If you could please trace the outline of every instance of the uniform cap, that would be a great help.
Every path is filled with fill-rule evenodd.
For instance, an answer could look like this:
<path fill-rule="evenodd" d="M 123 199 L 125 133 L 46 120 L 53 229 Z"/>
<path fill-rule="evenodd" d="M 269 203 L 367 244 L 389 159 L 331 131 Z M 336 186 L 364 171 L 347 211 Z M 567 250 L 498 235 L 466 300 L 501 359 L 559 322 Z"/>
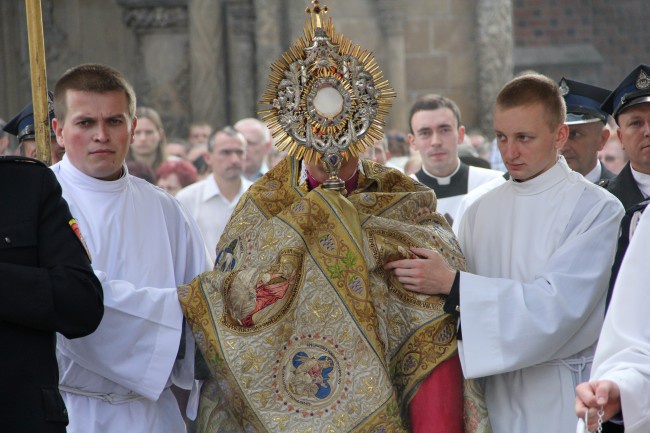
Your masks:
<path fill-rule="evenodd" d="M 3 130 L 17 137 L 20 142 L 30 139 L 35 139 L 34 115 L 33 112 L 33 104 L 29 103 L 13 118 L 4 126 Z M 48 106 L 51 136 L 54 137 L 55 133 L 51 126 L 51 122 L 54 117 L 53 100 L 53 93 L 48 90 Z"/>
<path fill-rule="evenodd" d="M 564 78 L 562 78 L 559 83 L 561 93 L 565 100 L 567 108 L 567 114 L 565 123 L 569 125 L 576 124 L 589 123 L 599 121 L 607 123 L 608 113 L 601 109 L 601 105 L 612 91 L 595 86 Z"/>
<path fill-rule="evenodd" d="M 641 64 L 634 69 L 610 94 L 601 107 L 605 111 L 611 114 L 617 120 L 619 114 L 626 109 L 632 106 L 650 102 L 650 65 Z"/>

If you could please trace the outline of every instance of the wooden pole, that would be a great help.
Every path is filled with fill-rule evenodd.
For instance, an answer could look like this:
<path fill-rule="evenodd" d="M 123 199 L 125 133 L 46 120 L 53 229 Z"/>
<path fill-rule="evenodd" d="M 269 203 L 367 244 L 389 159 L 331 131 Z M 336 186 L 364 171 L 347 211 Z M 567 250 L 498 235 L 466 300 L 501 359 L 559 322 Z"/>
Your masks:
<path fill-rule="evenodd" d="M 37 158 L 49 166 L 51 162 L 50 133 L 50 125 L 47 94 L 47 81 L 41 2 L 40 0 L 25 0 L 26 7 L 28 38 L 30 64 L 32 99 L 34 111 L 34 124 L 36 136 L 37 152 Z"/>

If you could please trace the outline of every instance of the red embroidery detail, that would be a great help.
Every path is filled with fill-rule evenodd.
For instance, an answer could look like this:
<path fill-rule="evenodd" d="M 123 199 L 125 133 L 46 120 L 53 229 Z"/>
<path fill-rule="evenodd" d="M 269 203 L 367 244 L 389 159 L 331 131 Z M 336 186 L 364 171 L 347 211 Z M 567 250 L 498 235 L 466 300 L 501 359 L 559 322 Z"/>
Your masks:
<path fill-rule="evenodd" d="M 70 221 L 69 219 L 69 224 L 72 230 L 79 240 L 84 248 L 89 259 L 92 263 L 92 258 L 88 248 L 86 244 L 80 229 L 76 220 L 75 219 L 71 219 Z"/>

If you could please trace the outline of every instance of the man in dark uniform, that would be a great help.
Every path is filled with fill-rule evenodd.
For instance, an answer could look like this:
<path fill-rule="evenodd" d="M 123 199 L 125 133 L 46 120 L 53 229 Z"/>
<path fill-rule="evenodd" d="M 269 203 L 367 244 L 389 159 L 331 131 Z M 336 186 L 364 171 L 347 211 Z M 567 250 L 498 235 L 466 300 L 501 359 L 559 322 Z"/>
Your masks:
<path fill-rule="evenodd" d="M 32 158 L 36 158 L 36 146 L 33 107 L 32 103 L 29 103 L 12 119 L 4 126 L 4 130 L 18 138 L 21 155 Z M 53 94 L 48 91 L 48 106 L 51 139 L 50 144 L 52 165 L 58 162 L 62 159 L 65 149 L 56 142 L 55 133 L 51 126 L 51 122 L 54 117 Z"/>
<path fill-rule="evenodd" d="M 571 169 L 582 174 L 585 178 L 594 183 L 614 177 L 613 173 L 603 166 L 598 159 L 598 152 L 602 149 L 609 138 L 611 132 L 606 127 L 609 114 L 599 108 L 612 91 L 598 87 L 564 78 L 558 82 L 567 107 L 567 113 L 565 122 L 569 127 L 569 137 L 559 151 L 565 158 Z"/>
<path fill-rule="evenodd" d="M 2 156 L 6 154 L 9 149 L 9 139 L 8 135 L 4 129 L 3 129 L 6 124 L 4 120 L 0 118 L 0 156 Z"/>
<path fill-rule="evenodd" d="M 617 133 L 623 148 L 629 156 L 629 161 L 619 174 L 610 180 L 601 184 L 620 200 L 626 210 L 642 201 L 650 196 L 650 65 L 639 65 L 629 74 L 609 96 L 602 105 L 602 109 L 613 116 L 619 127 Z"/>
<path fill-rule="evenodd" d="M 650 190 L 650 65 L 641 64 L 635 68 L 606 99 L 601 108 L 612 115 L 619 127 L 617 133 L 623 148 L 629 156 L 629 161 L 617 176 L 600 183 L 621 201 L 626 211 L 622 221 L 615 259 L 612 270 L 607 298 L 607 306 L 610 300 L 619 269 L 630 241 L 641 215 L 649 202 Z M 623 424 L 608 422 L 603 425 L 605 433 L 616 433 L 625 431 Z"/>
<path fill-rule="evenodd" d="M 4 349 L 0 358 L 0 431 L 15 433 L 65 433 L 68 422 L 68 415 L 58 388 L 59 378 L 55 347 L 57 331 L 70 339 L 91 334 L 99 324 L 103 314 L 103 294 L 101 285 L 94 274 L 80 234 L 63 198 L 60 187 L 52 171 L 39 161 L 21 157 L 0 157 L 0 303 L 0 343 Z"/>

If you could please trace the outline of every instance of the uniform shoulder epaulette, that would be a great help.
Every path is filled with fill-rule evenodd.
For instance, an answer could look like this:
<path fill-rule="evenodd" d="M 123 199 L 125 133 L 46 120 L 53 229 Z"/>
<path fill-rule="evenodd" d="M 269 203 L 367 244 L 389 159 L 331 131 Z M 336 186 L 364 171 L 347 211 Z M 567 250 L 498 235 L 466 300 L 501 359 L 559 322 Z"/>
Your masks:
<path fill-rule="evenodd" d="M 47 168 L 47 165 L 39 160 L 32 158 L 22 156 L 10 155 L 8 156 L 0 156 L 0 163 L 7 163 L 11 162 L 16 163 L 28 163 L 42 166 Z"/>

